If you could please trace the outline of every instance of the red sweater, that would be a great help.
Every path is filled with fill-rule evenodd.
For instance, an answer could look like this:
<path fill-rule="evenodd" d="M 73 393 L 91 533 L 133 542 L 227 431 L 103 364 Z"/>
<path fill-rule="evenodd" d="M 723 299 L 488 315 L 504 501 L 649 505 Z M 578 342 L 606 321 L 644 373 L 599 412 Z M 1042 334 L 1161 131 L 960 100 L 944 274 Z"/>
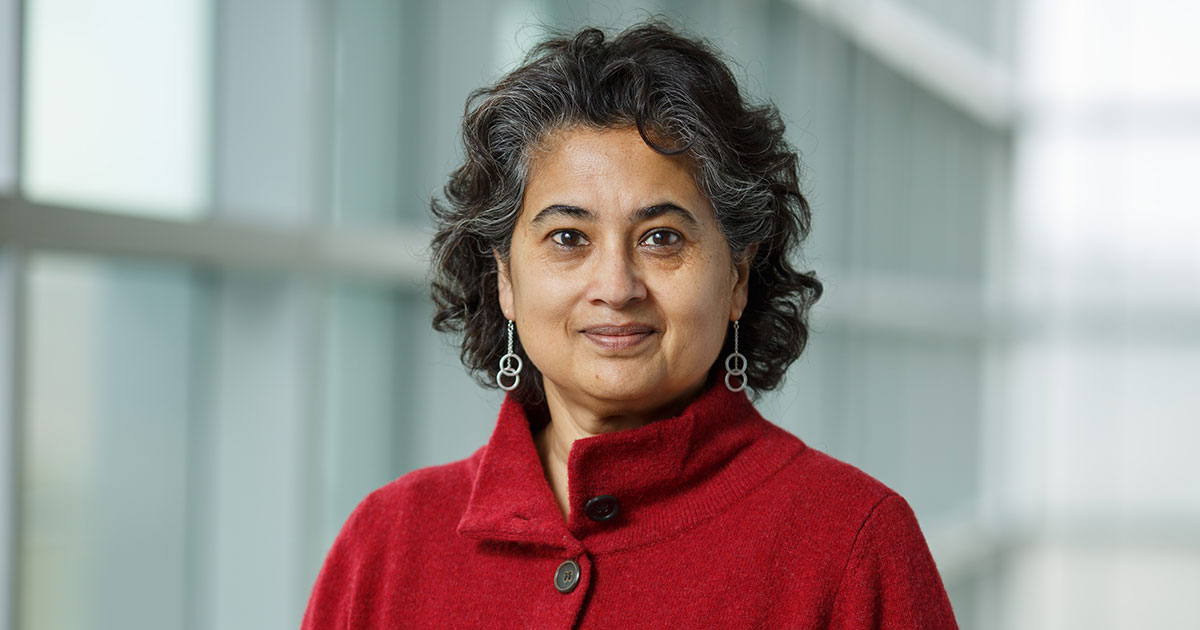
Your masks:
<path fill-rule="evenodd" d="M 634 429 L 577 440 L 568 460 L 570 518 L 563 519 L 542 470 L 523 407 L 507 399 L 489 443 L 464 461 L 414 471 L 370 494 L 353 512 L 333 545 L 314 587 L 302 625 L 305 630 L 421 628 L 738 628 L 939 629 L 956 627 L 951 607 L 913 512 L 903 498 L 861 471 L 813 449 L 760 417 L 743 393 L 731 393 L 718 384 L 677 416 Z"/>

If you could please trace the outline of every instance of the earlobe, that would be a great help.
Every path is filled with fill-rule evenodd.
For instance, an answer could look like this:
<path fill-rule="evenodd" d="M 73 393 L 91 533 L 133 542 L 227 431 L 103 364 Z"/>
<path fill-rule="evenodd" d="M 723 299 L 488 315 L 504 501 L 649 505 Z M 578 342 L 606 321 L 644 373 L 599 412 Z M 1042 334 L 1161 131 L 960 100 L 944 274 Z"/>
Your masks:
<path fill-rule="evenodd" d="M 731 321 L 739 320 L 748 302 L 748 288 L 751 265 L 757 252 L 758 243 L 753 243 L 745 252 L 740 262 L 734 264 L 736 276 L 733 288 L 730 317 Z"/>
<path fill-rule="evenodd" d="M 739 320 L 748 302 L 748 283 L 743 276 L 735 287 L 731 303 L 730 321 L 735 321 Z"/>
<path fill-rule="evenodd" d="M 513 296 L 511 280 L 509 274 L 509 266 L 501 257 L 498 251 L 493 248 L 493 257 L 496 264 L 497 274 L 496 272 L 499 305 L 505 317 L 510 321 L 514 320 L 513 303 Z"/>

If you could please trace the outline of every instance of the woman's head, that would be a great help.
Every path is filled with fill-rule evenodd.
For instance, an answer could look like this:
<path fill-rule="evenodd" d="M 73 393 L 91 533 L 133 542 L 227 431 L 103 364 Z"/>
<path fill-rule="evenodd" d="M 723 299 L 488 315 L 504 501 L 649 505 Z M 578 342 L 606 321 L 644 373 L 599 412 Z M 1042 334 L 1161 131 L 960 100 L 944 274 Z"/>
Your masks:
<path fill-rule="evenodd" d="M 797 271 L 791 259 L 809 230 L 809 208 L 798 187 L 798 158 L 783 137 L 783 125 L 774 106 L 747 104 L 726 65 L 706 44 L 681 36 L 660 23 L 634 26 L 610 39 L 594 28 L 544 42 L 530 52 L 523 65 L 470 97 L 463 125 L 465 159 L 445 187 L 445 201 L 432 204 L 439 231 L 433 240 L 433 297 L 439 309 L 433 321 L 437 330 L 462 332 L 462 360 L 484 383 L 491 383 L 504 350 L 505 309 L 516 320 L 520 344 L 538 360 L 526 361 L 518 396 L 529 401 L 541 397 L 540 366 L 550 378 L 590 387 L 556 358 L 546 331 L 554 316 L 544 307 L 557 296 L 562 335 L 577 333 L 588 348 L 607 347 L 612 361 L 623 364 L 638 348 L 614 349 L 612 343 L 575 325 L 633 324 L 652 328 L 654 352 L 675 352 L 674 358 L 637 378 L 661 376 L 663 386 L 708 374 L 727 339 L 728 322 L 741 316 L 741 348 L 751 359 L 747 373 L 751 389 L 766 390 L 776 386 L 807 340 L 806 312 L 822 291 L 815 276 Z M 656 247 L 689 238 L 684 227 L 705 238 L 689 251 L 707 264 L 683 266 L 679 282 L 666 282 L 666 266 L 643 246 L 643 235 Z M 547 259 L 547 241 L 559 249 L 586 241 L 587 261 L 562 278 L 563 262 Z"/>

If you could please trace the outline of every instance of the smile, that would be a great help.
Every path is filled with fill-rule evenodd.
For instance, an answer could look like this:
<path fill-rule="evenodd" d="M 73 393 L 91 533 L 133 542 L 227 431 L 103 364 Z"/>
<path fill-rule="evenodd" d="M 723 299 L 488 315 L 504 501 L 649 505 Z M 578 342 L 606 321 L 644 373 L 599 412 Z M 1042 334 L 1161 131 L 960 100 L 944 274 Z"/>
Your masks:
<path fill-rule="evenodd" d="M 645 342 L 657 331 L 651 326 L 643 324 L 634 324 L 616 325 L 606 324 L 586 328 L 582 332 L 593 343 L 606 350 L 626 350 L 635 348 Z"/>

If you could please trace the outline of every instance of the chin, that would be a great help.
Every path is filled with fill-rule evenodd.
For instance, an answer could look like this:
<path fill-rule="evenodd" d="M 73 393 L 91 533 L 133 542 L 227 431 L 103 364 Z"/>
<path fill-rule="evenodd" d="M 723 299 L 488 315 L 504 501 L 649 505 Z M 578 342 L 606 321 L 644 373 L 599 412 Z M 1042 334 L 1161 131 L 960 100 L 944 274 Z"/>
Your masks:
<path fill-rule="evenodd" d="M 586 382 L 586 387 L 579 388 L 588 396 L 602 403 L 613 403 L 614 406 L 629 405 L 640 410 L 652 409 L 668 405 L 692 389 L 680 380 L 660 378 L 640 378 L 628 374 L 607 376 L 603 374 Z"/>
<path fill-rule="evenodd" d="M 651 385 L 646 386 L 640 385 L 632 385 L 628 383 L 619 383 L 615 384 L 595 384 L 583 391 L 591 397 L 603 401 L 634 402 L 648 400 L 662 394 L 662 390 Z"/>

